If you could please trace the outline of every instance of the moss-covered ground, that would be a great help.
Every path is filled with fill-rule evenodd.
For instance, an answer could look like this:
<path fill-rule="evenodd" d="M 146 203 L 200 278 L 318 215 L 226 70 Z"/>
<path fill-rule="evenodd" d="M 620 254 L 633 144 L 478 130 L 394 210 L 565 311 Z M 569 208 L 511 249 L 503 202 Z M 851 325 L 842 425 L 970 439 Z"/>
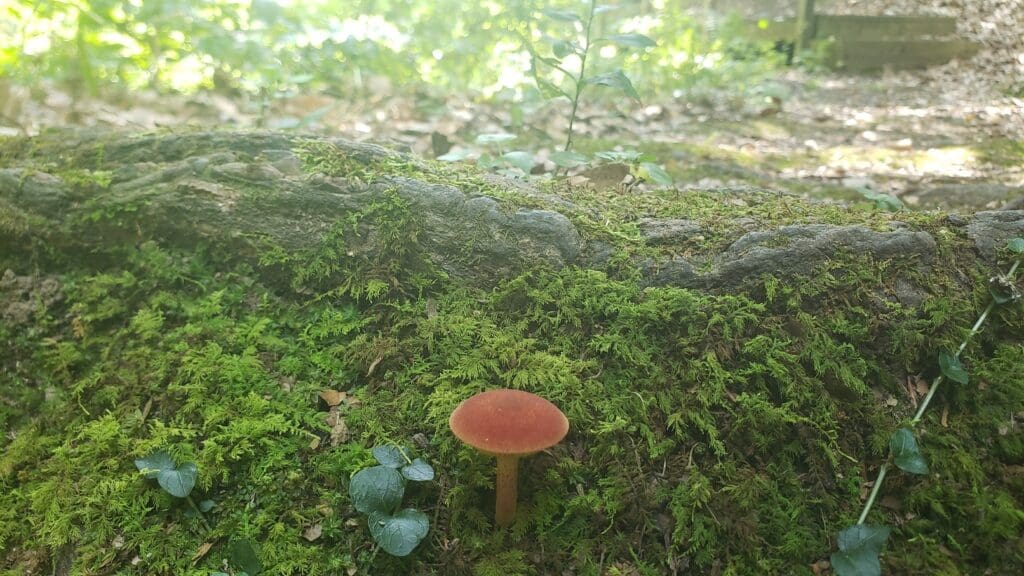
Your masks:
<path fill-rule="evenodd" d="M 38 302 L 29 321 L 0 321 L 0 575 L 41 574 L 207 575 L 224 568 L 230 540 L 256 542 L 265 575 L 393 574 L 810 575 L 834 549 L 837 532 L 855 521 L 893 430 L 912 415 L 921 390 L 915 379 L 933 377 L 936 352 L 956 346 L 989 298 L 981 280 L 993 274 L 957 249 L 964 239 L 936 233 L 941 249 L 926 284 L 932 292 L 919 309 L 907 309 L 880 297 L 896 264 L 841 256 L 809 278 L 785 281 L 765 276 L 738 293 L 710 293 L 670 287 L 643 287 L 625 259 L 615 270 L 532 270 L 492 287 L 463 286 L 439 273 L 416 249 L 416 218 L 398 200 L 356 217 L 403 224 L 376 258 L 338 259 L 359 228 L 343 225 L 317 250 L 299 254 L 273 249 L 260 262 L 246 262 L 214 245 L 184 251 L 144 238 L 84 254 L 56 253 L 26 228 L 4 229 L 0 267 L 29 282 L 58 281 L 64 299 Z M 883 558 L 885 574 L 1015 574 L 1024 570 L 1024 387 L 1024 306 L 1001 307 L 965 353 L 971 385 L 943 387 L 921 429 L 920 442 L 932 472 L 924 477 L 892 475 L 870 520 L 896 527 Z M 572 426 L 564 443 L 521 462 L 520 515 L 507 531 L 492 526 L 494 461 L 462 446 L 447 429 L 448 413 L 467 396 L 497 386 L 534 391 L 562 407 Z M 411 446 L 438 471 L 437 480 L 412 488 L 404 503 L 425 511 L 432 523 L 426 540 L 406 559 L 376 552 L 363 515 L 353 510 L 346 491 L 351 474 L 372 463 L 369 447 L 390 442 Z M 645 215 L 689 217 L 717 231 L 713 197 L 700 195 L 618 197 L 610 193 L 592 199 L 614 217 L 604 221 L 626 249 L 632 220 Z M 203 523 L 137 471 L 132 460 L 160 449 L 199 468 L 195 498 L 216 502 Z M 871 213 L 787 201 L 789 215 L 752 200 L 733 208 L 767 221 L 872 221 Z M 346 391 L 352 400 L 340 413 L 348 433 L 329 425 L 319 392 Z M 302 536 L 313 525 L 322 529 L 313 542 Z"/>

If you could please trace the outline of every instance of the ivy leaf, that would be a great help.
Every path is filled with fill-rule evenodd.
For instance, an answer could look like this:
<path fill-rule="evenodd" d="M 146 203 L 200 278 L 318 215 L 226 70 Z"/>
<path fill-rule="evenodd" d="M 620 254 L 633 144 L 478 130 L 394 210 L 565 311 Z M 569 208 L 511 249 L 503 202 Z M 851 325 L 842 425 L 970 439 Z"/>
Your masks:
<path fill-rule="evenodd" d="M 577 22 L 581 21 L 581 17 L 574 12 L 567 10 L 545 9 L 540 12 L 546 16 L 554 20 L 566 22 Z"/>
<path fill-rule="evenodd" d="M 245 539 L 241 540 L 233 540 L 230 545 L 230 549 L 229 553 L 231 564 L 236 566 L 249 575 L 255 576 L 262 571 L 262 565 L 259 559 L 256 551 L 251 541 Z"/>
<path fill-rule="evenodd" d="M 349 491 L 353 504 L 358 511 L 365 513 L 375 512 L 382 513 L 390 512 L 399 505 L 404 494 L 404 483 L 401 475 L 396 469 L 381 465 L 362 470 L 353 476 L 350 484 Z"/>
<path fill-rule="evenodd" d="M 939 362 L 941 373 L 948 379 L 963 385 L 969 384 L 969 376 L 967 372 L 962 366 L 957 356 L 952 355 L 945 352 L 940 352 L 939 357 Z"/>
<path fill-rule="evenodd" d="M 410 461 L 409 457 L 409 451 L 403 447 L 398 447 L 390 445 L 378 446 L 373 447 L 372 454 L 379 463 L 390 468 L 398 469 L 405 465 Z"/>
<path fill-rule="evenodd" d="M 642 162 L 640 166 L 639 176 L 656 184 L 663 186 L 671 186 L 673 182 L 671 177 L 662 166 L 654 163 L 646 162 Z"/>
<path fill-rule="evenodd" d="M 879 555 L 890 533 L 889 527 L 860 524 L 846 528 L 838 535 L 838 546 L 840 551 L 832 554 L 830 561 L 836 576 L 881 576 L 881 569 Z"/>
<path fill-rule="evenodd" d="M 621 34 L 612 35 L 599 39 L 598 41 L 611 43 L 619 46 L 632 48 L 643 49 L 656 46 L 656 42 L 646 35 L 635 33 Z"/>
<path fill-rule="evenodd" d="M 195 485 L 198 473 L 197 467 L 194 463 L 188 462 L 177 468 L 161 470 L 156 477 L 158 483 L 162 488 L 173 496 L 180 498 L 186 498 L 190 493 Z"/>
<path fill-rule="evenodd" d="M 588 158 L 584 155 L 570 150 L 571 151 L 557 151 L 552 153 L 549 158 L 555 165 L 565 168 L 571 168 L 585 164 L 588 162 Z"/>
<path fill-rule="evenodd" d="M 901 428 L 894 433 L 889 442 L 890 450 L 894 458 L 894 462 L 900 469 L 913 474 L 927 474 L 928 470 L 927 463 L 923 456 L 920 452 L 912 431 L 907 428 Z"/>
<path fill-rule="evenodd" d="M 378 513 L 371 513 L 368 520 L 370 531 L 375 541 L 388 553 L 395 556 L 406 556 L 419 544 L 429 531 L 429 521 L 425 514 L 417 510 L 409 508 L 402 510 L 394 516 Z"/>
<path fill-rule="evenodd" d="M 1007 248 L 1012 252 L 1018 254 L 1024 254 L 1024 238 L 1015 238 L 1008 241 Z"/>
<path fill-rule="evenodd" d="M 627 96 L 638 102 L 640 101 L 640 97 L 633 86 L 631 82 L 620 68 L 615 71 L 588 77 L 583 80 L 584 83 L 593 85 L 618 88 L 624 92 Z"/>
<path fill-rule="evenodd" d="M 156 479 L 160 471 L 174 469 L 175 465 L 170 456 L 165 452 L 162 451 L 151 454 L 148 456 L 134 460 L 135 465 L 139 471 L 144 473 L 147 479 Z"/>
<path fill-rule="evenodd" d="M 401 470 L 401 474 L 409 480 L 416 481 L 429 481 L 434 479 L 434 471 L 432 467 L 420 458 L 415 458 L 411 464 L 404 466 Z"/>
<path fill-rule="evenodd" d="M 534 165 L 534 158 L 532 154 L 524 151 L 512 151 L 503 155 L 501 158 L 511 165 L 521 170 L 526 174 L 530 174 Z"/>

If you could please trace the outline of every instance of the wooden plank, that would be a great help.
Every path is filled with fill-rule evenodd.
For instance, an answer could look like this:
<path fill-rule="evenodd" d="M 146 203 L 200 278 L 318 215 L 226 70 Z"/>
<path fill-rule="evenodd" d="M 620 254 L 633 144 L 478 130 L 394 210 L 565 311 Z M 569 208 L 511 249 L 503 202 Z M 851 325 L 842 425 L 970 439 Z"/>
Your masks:
<path fill-rule="evenodd" d="M 818 15 L 815 33 L 817 39 L 826 39 L 832 36 L 841 41 L 846 39 L 859 41 L 882 40 L 907 40 L 930 36 L 948 36 L 956 33 L 956 19 L 949 17 L 883 16 Z"/>
<path fill-rule="evenodd" d="M 974 55 L 978 48 L 977 44 L 962 40 L 915 40 L 911 41 L 844 41 L 836 44 L 838 66 L 844 70 L 857 72 L 862 71 L 880 70 L 885 68 L 902 69 L 913 69 L 946 63 L 955 58 L 964 59 Z"/>

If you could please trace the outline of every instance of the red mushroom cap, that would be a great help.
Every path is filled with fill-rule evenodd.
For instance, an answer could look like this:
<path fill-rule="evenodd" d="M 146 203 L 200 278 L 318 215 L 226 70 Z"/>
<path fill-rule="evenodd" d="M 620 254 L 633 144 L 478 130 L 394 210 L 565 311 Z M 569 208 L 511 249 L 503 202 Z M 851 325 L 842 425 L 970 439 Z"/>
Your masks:
<path fill-rule="evenodd" d="M 565 415 L 551 402 L 534 394 L 518 390 L 500 389 L 480 393 L 462 402 L 453 412 L 450 418 L 450 428 L 460 440 L 484 452 L 495 455 L 523 455 L 540 451 L 560 442 L 568 432 L 569 424 Z"/>

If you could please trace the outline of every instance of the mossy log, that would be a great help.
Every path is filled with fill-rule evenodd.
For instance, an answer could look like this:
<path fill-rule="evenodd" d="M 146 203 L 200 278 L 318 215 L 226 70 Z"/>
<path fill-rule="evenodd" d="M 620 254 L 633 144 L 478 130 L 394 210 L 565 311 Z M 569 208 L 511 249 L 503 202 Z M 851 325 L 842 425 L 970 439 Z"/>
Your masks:
<path fill-rule="evenodd" d="M 730 290 L 768 274 L 785 277 L 810 274 L 842 253 L 909 262 L 917 272 L 927 271 L 937 250 L 936 233 L 970 239 L 977 256 L 992 263 L 1007 239 L 1024 235 L 1024 211 L 985 212 L 966 217 L 937 214 L 887 214 L 810 202 L 788 195 L 748 189 L 717 192 L 610 193 L 551 184 L 546 190 L 416 158 L 384 147 L 339 139 L 266 132 L 201 132 L 136 135 L 64 132 L 32 139 L 7 139 L 0 151 L 0 225 L 7 249 L 18 249 L 18 237 L 29 233 L 58 247 L 156 239 L 185 247 L 198 243 L 232 247 L 240 257 L 257 257 L 269 244 L 291 251 L 315 248 L 332 228 L 397 194 L 411 213 L 419 248 L 454 280 L 476 284 L 510 277 L 530 267 L 560 268 L 569 265 L 601 269 L 623 261 L 614 257 L 625 253 L 647 284 Z M 371 222 L 358 221 L 361 240 L 341 259 L 359 254 L 372 258 L 383 248 Z M 904 303 L 918 300 L 921 287 L 902 282 L 897 295 Z"/>

